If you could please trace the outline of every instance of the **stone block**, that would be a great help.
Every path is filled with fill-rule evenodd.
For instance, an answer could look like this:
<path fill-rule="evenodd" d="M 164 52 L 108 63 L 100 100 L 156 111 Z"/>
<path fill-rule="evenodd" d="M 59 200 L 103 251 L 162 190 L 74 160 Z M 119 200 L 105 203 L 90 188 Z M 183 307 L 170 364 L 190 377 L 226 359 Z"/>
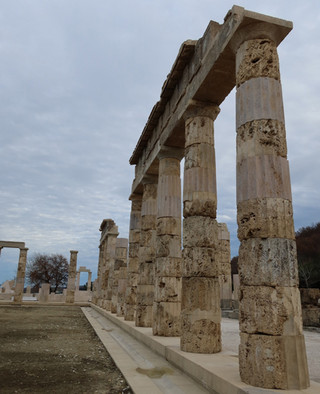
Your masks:
<path fill-rule="evenodd" d="M 129 236 L 129 247 L 130 249 L 130 244 L 135 243 L 139 243 L 140 239 L 140 227 L 139 229 L 131 230 L 130 229 Z"/>
<path fill-rule="evenodd" d="M 286 132 L 284 123 L 273 119 L 258 119 L 246 123 L 238 128 L 237 133 L 237 161 L 240 162 L 247 157 L 251 157 L 265 155 L 277 155 L 286 158 L 287 156 Z"/>
<path fill-rule="evenodd" d="M 240 339 L 239 354 L 240 376 L 242 381 L 253 386 L 262 387 L 268 389 L 299 390 L 306 389 L 309 385 L 309 378 L 304 339 L 304 335 L 289 336 L 250 335 L 252 334 L 240 333 Z"/>
<path fill-rule="evenodd" d="M 207 354 L 216 353 L 221 351 L 221 330 L 220 323 L 213 322 L 210 318 L 208 319 L 204 314 L 204 318 L 202 320 L 199 315 L 195 318 L 192 313 L 191 315 L 187 314 L 182 311 L 181 318 L 182 325 L 181 332 L 180 347 L 182 351 L 196 353 L 203 353 Z"/>
<path fill-rule="evenodd" d="M 127 270 L 128 274 L 128 278 L 130 274 L 131 273 L 138 273 L 139 271 L 140 264 L 139 259 L 138 257 L 134 258 L 130 258 L 128 264 Z"/>
<path fill-rule="evenodd" d="M 251 79 L 242 84 L 237 90 L 236 95 L 236 129 L 246 123 L 256 119 L 274 119 L 284 123 L 284 116 L 282 95 L 281 82 L 274 79 L 262 77 Z"/>
<path fill-rule="evenodd" d="M 172 337 L 180 336 L 181 330 L 181 322 L 180 318 L 181 308 L 181 302 L 154 302 L 153 307 L 153 335 L 164 336 L 169 337 L 174 336 Z"/>
<path fill-rule="evenodd" d="M 158 235 L 156 239 L 156 257 L 181 257 L 181 240 L 180 236 L 168 235 L 164 235 L 160 236 Z"/>
<path fill-rule="evenodd" d="M 291 201 L 283 198 L 260 198 L 245 201 L 238 203 L 237 208 L 238 236 L 240 241 L 250 238 L 285 238 L 294 240 L 295 236 L 293 220 L 293 213 Z"/>
<path fill-rule="evenodd" d="M 154 286 L 152 285 L 138 285 L 137 288 L 137 293 L 136 297 L 137 305 L 153 305 L 154 297 Z"/>
<path fill-rule="evenodd" d="M 151 246 L 140 246 L 139 251 L 139 258 L 140 264 L 143 263 L 150 263 L 154 260 L 156 252 L 155 244 Z"/>
<path fill-rule="evenodd" d="M 159 161 L 159 180 L 158 184 L 160 183 L 160 178 L 166 176 L 173 176 L 180 177 L 180 160 L 179 160 L 175 158 L 166 158 Z M 159 186 L 158 185 L 158 190 L 159 190 Z"/>
<path fill-rule="evenodd" d="M 214 144 L 213 120 L 208 117 L 204 116 L 197 116 L 190 118 L 186 121 L 185 134 L 186 142 L 185 146 L 188 147 L 197 144 L 205 143 L 210 145 Z"/>
<path fill-rule="evenodd" d="M 196 247 L 192 248 L 188 247 L 184 247 L 183 253 L 182 276 L 185 277 L 218 277 L 220 273 L 220 267 L 219 263 L 216 258 L 217 256 L 215 248 L 208 248 Z"/>
<path fill-rule="evenodd" d="M 143 215 L 141 219 L 141 230 L 152 230 L 156 228 L 156 215 Z"/>
<path fill-rule="evenodd" d="M 181 232 L 181 218 L 176 217 L 165 217 L 161 218 L 157 218 L 156 227 L 157 236 L 158 235 L 175 235 L 180 236 Z"/>
<path fill-rule="evenodd" d="M 269 238 L 265 239 L 255 238 L 242 241 L 239 250 L 238 267 L 242 285 L 251 286 L 272 286 L 293 287 L 298 286 L 299 280 L 297 262 L 296 241 L 282 238 Z"/>
<path fill-rule="evenodd" d="M 245 202 L 246 200 L 272 198 L 279 198 L 290 201 L 292 200 L 290 179 L 289 164 L 287 160 L 281 156 L 271 155 L 262 155 L 260 156 L 248 157 L 237 163 L 237 203 Z"/>
<path fill-rule="evenodd" d="M 143 262 L 144 263 L 140 263 L 139 272 L 139 280 L 138 284 L 145 285 L 152 285 L 154 284 L 155 270 L 155 263 Z"/>
<path fill-rule="evenodd" d="M 131 272 L 132 273 L 129 273 L 128 277 L 127 286 L 130 287 L 136 287 L 138 284 L 139 277 L 139 273 L 135 273 Z"/>
<path fill-rule="evenodd" d="M 181 278 L 169 277 L 155 277 L 154 294 L 154 300 L 157 302 L 181 302 L 181 282 L 182 284 Z"/>
<path fill-rule="evenodd" d="M 183 225 L 183 242 L 184 248 L 202 247 L 211 248 L 215 248 L 218 243 L 218 224 L 216 220 L 209 217 L 197 216 L 192 217 L 184 218 Z"/>
<path fill-rule="evenodd" d="M 152 327 L 153 315 L 152 316 L 153 306 L 151 305 L 137 305 L 136 309 L 135 324 L 138 327 Z"/>
<path fill-rule="evenodd" d="M 181 277 L 182 262 L 182 258 L 168 257 L 157 257 L 155 263 L 155 275 L 159 277 Z"/>
<path fill-rule="evenodd" d="M 213 144 L 203 143 L 199 143 L 186 147 L 185 152 L 185 159 L 184 170 L 185 172 L 192 168 L 196 168 L 211 169 L 213 175 L 215 171 L 215 153 Z"/>
<path fill-rule="evenodd" d="M 280 335 L 298 335 L 302 334 L 302 318 L 300 296 L 299 289 L 294 287 L 277 287 L 255 286 L 240 286 L 240 304 L 239 308 L 240 316 L 239 323 L 241 331 L 251 334 Z"/>
<path fill-rule="evenodd" d="M 139 243 L 130 243 L 129 246 L 129 258 L 134 258 L 138 257 L 139 253 L 139 247 L 140 247 Z"/>
<path fill-rule="evenodd" d="M 182 300 L 181 307 L 184 312 L 185 313 L 197 312 L 201 317 L 203 312 L 209 316 L 216 322 L 219 323 L 221 319 L 220 308 L 220 291 L 219 278 L 214 278 L 195 277 L 191 278 L 182 278 Z"/>
<path fill-rule="evenodd" d="M 237 81 L 236 79 L 237 86 L 239 86 L 251 78 L 264 77 L 272 78 L 276 80 L 280 80 L 279 60 L 278 57 L 276 44 L 272 41 L 268 39 L 262 38 L 263 39 L 246 40 L 239 48 L 237 52 L 236 65 Z"/>

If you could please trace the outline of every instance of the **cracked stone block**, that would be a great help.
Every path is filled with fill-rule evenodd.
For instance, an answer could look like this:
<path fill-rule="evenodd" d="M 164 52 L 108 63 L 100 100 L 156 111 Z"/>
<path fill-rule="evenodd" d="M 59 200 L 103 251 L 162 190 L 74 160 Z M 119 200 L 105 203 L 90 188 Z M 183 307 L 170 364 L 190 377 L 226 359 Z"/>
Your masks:
<path fill-rule="evenodd" d="M 239 319 L 240 331 L 253 334 L 278 335 L 298 335 L 302 334 L 302 320 L 300 294 L 298 287 L 278 287 L 256 286 L 241 286 L 239 294 L 240 307 L 239 308 L 240 315 Z"/>
<path fill-rule="evenodd" d="M 155 277 L 154 294 L 154 300 L 157 302 L 181 302 L 181 288 L 182 284 L 181 278 L 171 277 Z"/>
<path fill-rule="evenodd" d="M 255 39 L 245 41 L 240 47 L 237 52 L 236 71 L 236 84 L 239 86 L 251 78 L 264 77 L 272 78 L 280 81 L 279 61 L 278 57 L 276 44 L 272 41 L 268 39 Z"/>
<path fill-rule="evenodd" d="M 237 206 L 238 237 L 240 241 L 250 238 L 278 238 L 295 239 L 292 204 L 290 200 L 279 198 L 260 198 L 239 202 Z"/>
<path fill-rule="evenodd" d="M 156 229 L 157 235 L 161 236 L 162 235 L 176 235 L 180 236 L 181 232 L 181 218 L 169 217 L 163 217 L 161 218 L 157 218 Z"/>
<path fill-rule="evenodd" d="M 185 131 L 186 147 L 195 144 L 206 143 L 211 145 L 215 144 L 214 143 L 213 120 L 208 117 L 202 116 L 196 116 L 191 118 L 186 121 Z"/>
<path fill-rule="evenodd" d="M 181 240 L 180 236 L 168 235 L 163 235 L 161 236 L 157 236 L 156 241 L 156 256 L 159 257 L 181 257 Z"/>
<path fill-rule="evenodd" d="M 309 387 L 309 376 L 306 355 L 304 335 L 286 336 L 252 335 L 253 334 L 240 333 L 239 357 L 240 375 L 242 381 L 253 386 L 272 389 L 295 390 L 301 390 Z"/>
<path fill-rule="evenodd" d="M 213 248 L 217 247 L 218 241 L 218 224 L 216 220 L 212 218 L 208 217 L 198 216 L 190 217 L 184 219 L 183 224 L 183 242 L 184 248 L 202 247 Z"/>
<path fill-rule="evenodd" d="M 153 307 L 153 335 L 164 336 L 180 336 L 181 330 L 181 322 L 180 318 L 181 308 L 181 302 L 154 302 Z"/>
<path fill-rule="evenodd" d="M 217 261 L 217 254 L 215 248 L 208 248 L 196 247 L 192 248 L 188 247 L 184 247 L 183 253 L 182 276 L 185 277 L 218 277 L 220 273 L 220 268 L 219 261 Z"/>
<path fill-rule="evenodd" d="M 295 240 L 280 238 L 268 238 L 264 239 L 256 238 L 253 238 L 242 241 L 239 250 L 238 267 L 242 285 L 253 286 L 268 286 L 297 287 L 299 283 L 296 244 Z"/>

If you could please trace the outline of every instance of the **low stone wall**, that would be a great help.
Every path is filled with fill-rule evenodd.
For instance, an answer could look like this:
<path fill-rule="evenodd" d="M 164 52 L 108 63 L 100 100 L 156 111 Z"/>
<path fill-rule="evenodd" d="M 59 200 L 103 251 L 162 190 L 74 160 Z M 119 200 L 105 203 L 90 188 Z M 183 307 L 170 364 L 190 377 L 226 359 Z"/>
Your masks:
<path fill-rule="evenodd" d="M 303 325 L 307 327 L 320 327 L 320 289 L 314 288 L 309 289 L 300 289 L 302 308 Z"/>

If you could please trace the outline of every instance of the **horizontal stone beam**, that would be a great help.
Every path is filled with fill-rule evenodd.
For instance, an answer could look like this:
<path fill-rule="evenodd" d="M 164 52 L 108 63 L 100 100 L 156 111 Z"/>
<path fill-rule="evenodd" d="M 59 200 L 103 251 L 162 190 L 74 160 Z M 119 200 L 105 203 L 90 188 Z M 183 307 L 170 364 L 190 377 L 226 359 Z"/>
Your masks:
<path fill-rule="evenodd" d="M 220 105 L 235 86 L 235 65 L 234 44 L 238 45 L 242 39 L 248 39 L 247 35 L 242 38 L 242 32 L 250 23 L 261 28 L 262 38 L 270 38 L 270 35 L 277 46 L 292 29 L 292 22 L 268 16 L 245 10 L 243 7 L 234 6 L 225 17 L 224 23 L 220 25 L 216 22 L 210 22 L 204 35 L 197 41 L 188 40 L 182 45 L 177 58 L 168 77 L 163 86 L 160 100 L 154 107 L 130 160 L 130 164 L 136 164 L 135 178 L 132 187 L 132 193 L 141 193 L 141 183 L 144 176 L 149 173 L 157 174 L 158 153 L 166 146 L 184 148 L 185 139 L 183 115 L 193 100 Z M 263 37 L 266 31 L 271 32 L 267 37 Z"/>
<path fill-rule="evenodd" d="M 6 247 L 9 248 L 17 248 L 21 249 L 25 248 L 25 243 L 23 242 L 7 241 L 0 241 L 0 248 Z"/>

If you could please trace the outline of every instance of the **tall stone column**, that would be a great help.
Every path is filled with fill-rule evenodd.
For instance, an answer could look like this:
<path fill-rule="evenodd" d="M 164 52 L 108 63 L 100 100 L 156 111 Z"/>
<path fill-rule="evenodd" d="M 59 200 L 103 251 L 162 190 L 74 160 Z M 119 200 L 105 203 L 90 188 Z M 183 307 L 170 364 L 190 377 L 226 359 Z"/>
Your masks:
<path fill-rule="evenodd" d="M 80 283 L 80 274 L 79 270 L 76 274 L 76 291 L 79 291 Z"/>
<path fill-rule="evenodd" d="M 181 213 L 181 191 L 180 168 L 180 161 L 183 156 L 184 151 L 176 148 L 164 148 L 159 155 L 159 175 L 158 186 L 156 235 L 156 258 L 155 281 L 155 289 L 153 309 L 153 334 L 161 336 L 179 336 L 181 331 L 181 322 L 180 318 L 181 308 Z"/>
<path fill-rule="evenodd" d="M 111 310 L 112 313 L 117 313 L 118 295 L 119 276 L 121 267 L 126 267 L 127 265 L 128 238 L 117 238 L 116 242 L 115 259 L 113 275 L 112 297 Z"/>
<path fill-rule="evenodd" d="M 87 291 L 91 291 L 92 276 L 92 272 L 90 270 L 88 273 Z"/>
<path fill-rule="evenodd" d="M 124 320 L 131 321 L 135 321 L 136 311 L 138 277 L 139 275 L 139 260 L 138 253 L 139 255 L 140 238 L 141 216 L 142 194 L 133 194 L 130 198 L 132 202 L 131 211 L 130 221 L 129 238 L 129 256 L 127 274 L 126 302 Z"/>
<path fill-rule="evenodd" d="M 118 288 L 117 312 L 117 316 L 122 317 L 124 317 L 125 313 L 125 302 L 127 283 L 127 267 L 120 267 L 119 271 Z"/>
<path fill-rule="evenodd" d="M 143 190 L 141 214 L 141 229 L 140 236 L 139 259 L 139 276 L 137 290 L 137 306 L 135 324 L 139 327 L 152 327 L 152 313 L 154 297 L 154 282 L 155 260 L 156 238 L 157 199 L 157 190 L 158 178 L 155 176 L 146 176 L 143 180 Z"/>
<path fill-rule="evenodd" d="M 18 266 L 17 272 L 15 289 L 14 300 L 15 303 L 20 303 L 22 302 L 24 287 L 25 278 L 25 274 L 27 258 L 27 254 L 28 248 L 21 248 L 20 250 Z"/>
<path fill-rule="evenodd" d="M 107 236 L 106 253 L 106 263 L 107 279 L 106 300 L 104 304 L 104 308 L 109 311 L 111 311 L 112 307 L 113 280 L 114 276 L 114 272 L 116 257 L 116 248 L 117 236 L 119 235 L 118 231 L 118 227 L 113 222 L 113 226 L 109 228 Z"/>
<path fill-rule="evenodd" d="M 70 261 L 68 275 L 68 280 L 66 298 L 66 303 L 74 303 L 75 289 L 76 274 L 77 264 L 77 257 L 78 251 L 71 250 L 70 253 Z"/>
<path fill-rule="evenodd" d="M 215 353 L 221 351 L 221 319 L 220 298 L 218 248 L 218 224 L 216 218 L 217 199 L 216 186 L 216 177 L 213 123 L 220 109 L 215 105 L 196 102 L 192 102 L 185 115 L 185 165 L 184 172 L 183 211 L 184 218 L 183 225 L 183 243 L 182 288 L 182 327 L 180 347 L 182 351 L 201 353 Z"/>
<path fill-rule="evenodd" d="M 226 223 L 218 223 L 218 248 L 219 264 L 220 272 L 219 276 L 220 288 L 221 308 L 226 309 L 232 309 L 232 287 L 231 266 L 230 243 L 230 234 L 227 227 Z"/>
<path fill-rule="evenodd" d="M 99 258 L 98 263 L 97 278 L 94 285 L 93 289 L 92 302 L 97 305 L 98 305 L 101 294 L 100 295 L 101 289 L 102 267 L 103 249 L 103 248 L 102 244 L 100 244 L 99 247 Z"/>
<path fill-rule="evenodd" d="M 239 351 L 240 374 L 243 381 L 254 386 L 281 389 L 303 389 L 309 386 L 309 380 L 304 338 L 302 328 L 300 293 L 298 287 L 298 275 L 290 180 L 280 76 L 275 32 L 268 31 L 260 24 L 249 26 L 248 31 L 243 31 L 236 46 L 236 81 L 237 85 L 236 102 L 237 150 L 237 205 L 238 237 L 241 242 L 239 253 L 240 295 L 240 321 L 241 341 Z M 250 39 L 243 39 L 249 35 Z"/>

